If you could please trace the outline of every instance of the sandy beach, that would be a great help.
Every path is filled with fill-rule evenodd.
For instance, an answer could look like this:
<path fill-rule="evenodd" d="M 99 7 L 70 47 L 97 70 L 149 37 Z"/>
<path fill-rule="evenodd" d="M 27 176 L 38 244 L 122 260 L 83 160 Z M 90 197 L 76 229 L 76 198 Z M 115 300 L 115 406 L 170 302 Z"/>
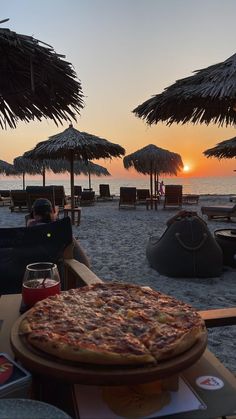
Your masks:
<path fill-rule="evenodd" d="M 118 197 L 112 201 L 108 202 L 97 202 L 94 206 L 82 208 L 81 223 L 79 227 L 73 226 L 74 233 L 91 259 L 92 270 L 102 279 L 106 281 L 119 281 L 147 285 L 164 293 L 171 295 L 188 303 L 198 309 L 203 309 L 232 307 L 236 305 L 236 269 L 225 266 L 220 277 L 212 278 L 172 278 L 161 275 L 149 266 L 145 253 L 147 242 L 150 236 L 160 236 L 166 228 L 166 221 L 175 214 L 178 210 L 164 210 L 161 204 L 157 211 L 151 210 L 147 211 L 145 207 L 140 205 L 136 209 L 118 210 Z M 236 372 L 235 346 L 236 332 L 236 326 L 209 329 L 209 348 L 230 370 Z M 7 206 L 0 208 L 0 227 L 25 226 L 25 213 L 16 212 L 12 214 Z M 229 204 L 229 196 L 211 195 L 202 195 L 197 205 L 187 205 L 182 208 L 195 211 L 206 221 L 206 217 L 202 217 L 200 209 L 202 205 Z M 216 229 L 235 227 L 236 219 L 231 222 L 223 221 L 208 221 L 208 226 L 212 234 Z"/>

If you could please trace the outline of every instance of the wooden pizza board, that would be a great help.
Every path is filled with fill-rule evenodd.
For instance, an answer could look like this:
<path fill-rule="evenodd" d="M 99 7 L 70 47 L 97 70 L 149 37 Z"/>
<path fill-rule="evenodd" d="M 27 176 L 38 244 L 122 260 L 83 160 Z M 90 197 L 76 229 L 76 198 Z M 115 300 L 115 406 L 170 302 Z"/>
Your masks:
<path fill-rule="evenodd" d="M 103 365 L 87 364 L 64 361 L 51 355 L 49 355 L 29 345 L 25 338 L 19 335 L 19 325 L 27 313 L 23 313 L 14 324 L 11 331 L 11 345 L 17 359 L 31 372 L 65 382 L 92 385 L 112 385 L 135 384 L 149 382 L 159 379 L 176 375 L 195 363 L 202 355 L 207 345 L 207 332 L 197 341 L 195 345 L 181 355 L 169 360 L 163 361 L 156 365 L 131 367 L 129 366 L 107 366 Z"/>

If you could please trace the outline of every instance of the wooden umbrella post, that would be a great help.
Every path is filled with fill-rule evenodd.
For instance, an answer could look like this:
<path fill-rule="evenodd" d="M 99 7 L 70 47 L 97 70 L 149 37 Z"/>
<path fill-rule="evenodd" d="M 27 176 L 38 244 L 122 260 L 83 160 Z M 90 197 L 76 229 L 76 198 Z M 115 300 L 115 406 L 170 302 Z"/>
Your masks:
<path fill-rule="evenodd" d="M 151 198 L 151 202 L 150 204 L 152 210 L 153 208 L 153 175 L 152 164 L 151 162 L 150 175 L 150 188 Z"/>
<path fill-rule="evenodd" d="M 43 186 L 45 186 L 45 165 L 43 164 L 42 170 L 43 182 Z"/>
<path fill-rule="evenodd" d="M 75 220 L 74 211 L 74 155 L 73 151 L 71 151 L 70 162 L 70 170 L 71 188 L 71 221 L 73 225 Z"/>

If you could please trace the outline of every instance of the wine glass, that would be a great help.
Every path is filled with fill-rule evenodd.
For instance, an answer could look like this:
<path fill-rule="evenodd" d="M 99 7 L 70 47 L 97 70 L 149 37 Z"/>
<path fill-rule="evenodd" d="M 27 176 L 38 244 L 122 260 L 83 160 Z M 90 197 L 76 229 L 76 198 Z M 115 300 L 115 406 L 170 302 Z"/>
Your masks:
<path fill-rule="evenodd" d="M 60 293 L 60 278 L 57 266 L 56 264 L 48 262 L 39 262 L 27 265 L 23 279 L 22 290 L 22 298 L 23 302 L 27 307 L 31 307 L 37 302 L 50 296 L 52 296 Z"/>

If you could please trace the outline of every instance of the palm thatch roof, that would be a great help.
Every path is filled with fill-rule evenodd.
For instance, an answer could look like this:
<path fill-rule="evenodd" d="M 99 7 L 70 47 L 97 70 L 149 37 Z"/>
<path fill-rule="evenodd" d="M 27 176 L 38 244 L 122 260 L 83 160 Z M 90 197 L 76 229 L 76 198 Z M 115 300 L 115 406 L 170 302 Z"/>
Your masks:
<path fill-rule="evenodd" d="M 236 123 L 236 53 L 234 55 L 222 62 L 194 72 L 194 75 L 178 80 L 170 86 L 165 88 L 163 92 L 152 97 L 137 107 L 133 110 L 136 116 L 145 119 L 148 124 L 155 124 L 161 121 L 165 121 L 168 126 L 174 123 L 185 123 L 189 122 L 196 123 L 204 123 L 208 124 L 211 122 L 216 123 L 221 126 L 224 125 L 232 125 Z"/>
<path fill-rule="evenodd" d="M 53 158 L 58 159 L 62 158 L 69 161 L 70 165 L 70 178 L 72 210 L 74 207 L 74 164 L 76 160 L 81 160 L 88 161 L 94 159 L 105 158 L 120 157 L 125 154 L 125 149 L 119 145 L 94 135 L 78 131 L 70 124 L 69 128 L 60 133 L 50 137 L 48 140 L 38 143 L 33 150 L 24 153 L 24 157 L 28 157 L 36 160 L 41 159 L 49 159 Z M 72 223 L 73 221 L 73 210 L 72 212 Z"/>
<path fill-rule="evenodd" d="M 34 159 L 61 158 L 71 160 L 71 156 L 73 155 L 74 159 L 87 161 L 94 159 L 105 158 L 120 157 L 125 154 L 125 149 L 119 145 L 94 135 L 76 130 L 71 124 L 65 131 L 49 137 L 49 139 L 38 143 L 34 149 L 24 154 L 25 157 L 29 157 Z"/>
<path fill-rule="evenodd" d="M 30 36 L 19 34 L 12 31 L 6 28 L 0 28 L 0 72 L 1 76 L 0 81 L 0 93 L 1 97 L 0 110 L 0 124 L 1 128 L 15 128 L 16 124 L 19 120 L 27 122 L 36 119 L 40 121 L 44 118 L 52 119 L 56 124 L 60 123 L 64 120 L 76 119 L 76 113 L 79 113 L 83 105 L 83 97 L 81 85 L 71 64 L 63 59 L 64 55 L 57 54 L 51 46 Z M 8 19 L 0 22 L 1 23 L 7 21 Z"/>
<path fill-rule="evenodd" d="M 177 175 L 178 171 L 183 168 L 183 164 L 182 159 L 180 155 L 161 148 L 151 144 L 131 154 L 124 157 L 123 162 L 125 168 L 128 169 L 132 167 L 138 172 L 144 174 L 150 174 L 150 183 L 151 197 L 153 193 L 153 177 L 158 184 L 158 176 L 161 174 Z"/>
<path fill-rule="evenodd" d="M 236 137 L 233 138 L 228 140 L 225 140 L 219 143 L 214 147 L 210 149 L 205 150 L 203 153 L 206 157 L 216 157 L 220 159 L 225 158 L 232 158 L 236 157 Z"/>
<path fill-rule="evenodd" d="M 127 169 L 133 166 L 137 172 L 145 174 L 150 174 L 150 172 L 156 172 L 159 174 L 163 173 L 171 175 L 177 175 L 178 171 L 183 168 L 183 163 L 180 155 L 161 148 L 151 144 L 131 154 L 124 157 L 123 162 L 125 168 Z"/>
<path fill-rule="evenodd" d="M 13 165 L 5 161 L 1 160 L 0 161 L 0 173 L 6 175 L 6 176 L 10 176 L 13 175 L 13 176 L 17 175 L 17 173 Z"/>

